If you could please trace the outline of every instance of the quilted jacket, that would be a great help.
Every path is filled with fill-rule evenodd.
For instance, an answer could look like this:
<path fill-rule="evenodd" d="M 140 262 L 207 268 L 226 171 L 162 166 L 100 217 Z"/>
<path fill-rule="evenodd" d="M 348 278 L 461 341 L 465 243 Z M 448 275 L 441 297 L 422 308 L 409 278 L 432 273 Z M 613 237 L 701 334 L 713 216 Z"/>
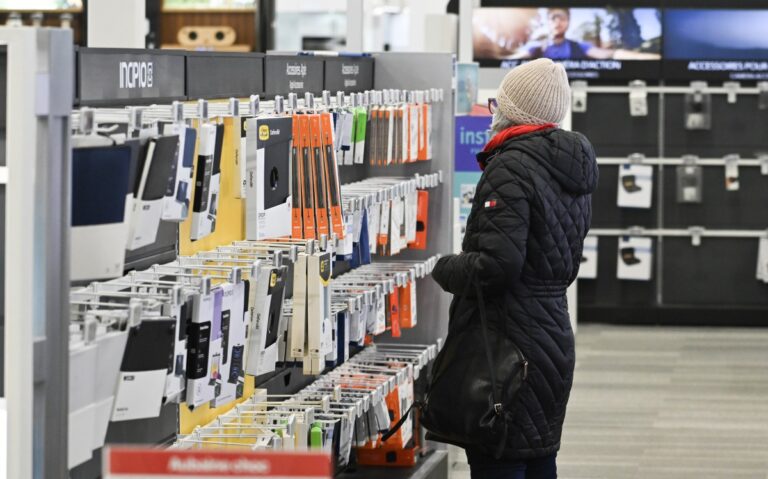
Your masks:
<path fill-rule="evenodd" d="M 583 135 L 554 128 L 508 139 L 495 151 L 485 154 L 490 158 L 477 187 L 463 242 L 462 253 L 441 258 L 432 276 L 444 290 L 455 295 L 451 306 L 449 330 L 453 331 L 479 319 L 476 298 L 463 294 L 469 278 L 478 277 L 487 307 L 489 323 L 495 323 L 494 330 L 504 331 L 529 360 L 528 376 L 516 397 L 503 459 L 527 459 L 551 455 L 559 449 L 563 424 L 572 383 L 575 362 L 574 339 L 567 308 L 566 289 L 576 278 L 582 254 L 583 242 L 591 222 L 591 194 L 597 186 L 598 172 L 593 147 Z"/>

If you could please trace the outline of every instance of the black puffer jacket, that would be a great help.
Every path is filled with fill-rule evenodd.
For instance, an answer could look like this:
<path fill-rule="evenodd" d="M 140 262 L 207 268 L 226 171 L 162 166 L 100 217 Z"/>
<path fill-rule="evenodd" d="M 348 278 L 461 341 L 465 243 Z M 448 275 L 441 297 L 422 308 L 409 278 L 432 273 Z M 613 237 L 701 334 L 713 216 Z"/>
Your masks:
<path fill-rule="evenodd" d="M 592 146 L 583 135 L 556 129 L 549 129 L 509 139 L 490 156 L 487 166 L 478 184 L 463 243 L 463 253 L 441 258 L 432 276 L 445 291 L 456 295 L 451 306 L 450 329 L 460 328 L 469 321 L 479 321 L 476 299 L 461 299 L 468 278 L 479 278 L 487 305 L 489 322 L 494 323 L 515 342 L 529 361 L 529 374 L 515 400 L 514 415 L 503 459 L 526 459 L 550 455 L 559 449 L 566 408 L 572 383 L 575 357 L 574 340 L 567 309 L 566 289 L 576 278 L 582 253 L 583 241 L 591 222 L 591 195 L 597 184 L 598 170 Z"/>

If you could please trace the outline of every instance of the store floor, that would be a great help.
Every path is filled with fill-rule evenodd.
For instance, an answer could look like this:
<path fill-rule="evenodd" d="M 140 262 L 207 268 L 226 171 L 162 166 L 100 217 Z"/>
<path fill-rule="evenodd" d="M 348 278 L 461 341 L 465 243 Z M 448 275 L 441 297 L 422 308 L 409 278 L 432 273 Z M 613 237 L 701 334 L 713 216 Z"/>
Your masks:
<path fill-rule="evenodd" d="M 577 367 L 574 386 L 569 406 L 559 464 L 560 478 L 568 479 L 768 479 L 768 330 L 749 329 L 660 328 L 583 325 L 579 329 L 577 340 Z M 453 455 L 452 479 L 469 479 L 464 456 Z"/>

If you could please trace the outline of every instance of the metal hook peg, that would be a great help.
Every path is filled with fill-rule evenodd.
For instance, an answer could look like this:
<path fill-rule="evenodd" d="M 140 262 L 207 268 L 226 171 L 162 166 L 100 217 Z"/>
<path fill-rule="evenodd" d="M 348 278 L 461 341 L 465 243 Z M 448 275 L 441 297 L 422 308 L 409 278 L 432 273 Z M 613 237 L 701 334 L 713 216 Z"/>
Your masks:
<path fill-rule="evenodd" d="M 630 154 L 628 158 L 629 164 L 634 165 L 638 165 L 642 164 L 645 160 L 645 155 L 640 153 L 632 153 L 634 154 Z"/>
<path fill-rule="evenodd" d="M 700 158 L 696 155 L 685 155 L 681 158 L 683 163 L 686 166 L 694 166 L 698 163 L 699 159 Z"/>
<path fill-rule="evenodd" d="M 337 107 L 342 108 L 345 106 L 345 95 L 343 91 L 338 91 L 336 95 L 336 97 Z"/>
<path fill-rule="evenodd" d="M 130 107 L 129 110 L 129 125 L 132 129 L 137 130 L 141 129 L 143 125 L 143 115 L 144 107 Z"/>
<path fill-rule="evenodd" d="M 243 278 L 242 277 L 242 269 L 239 267 L 233 267 L 230 272 L 230 282 L 237 284 L 241 283 Z"/>
<path fill-rule="evenodd" d="M 284 114 L 285 112 L 285 106 L 284 97 L 279 95 L 275 97 L 274 101 L 275 113 L 280 114 Z"/>
<path fill-rule="evenodd" d="M 726 91 L 727 96 L 727 100 L 729 104 L 734 104 L 737 102 L 739 89 L 741 88 L 741 83 L 734 81 L 730 81 L 728 82 L 724 82 L 723 86 Z"/>
<path fill-rule="evenodd" d="M 79 132 L 84 135 L 88 135 L 92 133 L 95 129 L 95 114 L 94 110 L 90 108 L 85 107 L 81 108 L 78 128 Z"/>
<path fill-rule="evenodd" d="M 259 114 L 260 108 L 260 96 L 258 95 L 251 95 L 249 99 L 250 114 L 255 117 Z"/>
<path fill-rule="evenodd" d="M 697 247 L 701 245 L 702 239 L 703 234 L 706 228 L 699 226 L 689 227 L 688 231 L 691 235 L 691 242 L 693 246 Z"/>
<path fill-rule="evenodd" d="M 298 108 L 298 97 L 296 93 L 289 93 L 288 96 L 288 107 L 290 111 L 295 112 Z"/>
<path fill-rule="evenodd" d="M 209 116 L 208 101 L 204 99 L 199 99 L 197 106 L 197 113 L 200 120 L 205 122 L 209 120 Z"/>
<path fill-rule="evenodd" d="M 184 106 L 182 102 L 178 101 L 173 101 L 171 105 L 171 116 L 174 123 L 184 123 Z"/>
<path fill-rule="evenodd" d="M 240 113 L 239 109 L 240 103 L 238 99 L 233 97 L 230 97 L 228 103 L 228 108 L 229 116 L 235 117 L 239 117 Z"/>
<path fill-rule="evenodd" d="M 141 318 L 143 309 L 141 300 L 137 298 L 133 298 L 129 300 L 128 315 L 128 327 L 133 327 L 139 325 L 141 322 Z"/>
<path fill-rule="evenodd" d="M 325 107 L 328 108 L 331 106 L 331 95 L 330 91 L 326 90 L 322 90 L 322 100 Z"/>
<path fill-rule="evenodd" d="M 314 109 L 314 95 L 310 92 L 305 92 L 304 104 L 305 108 L 312 109 Z"/>

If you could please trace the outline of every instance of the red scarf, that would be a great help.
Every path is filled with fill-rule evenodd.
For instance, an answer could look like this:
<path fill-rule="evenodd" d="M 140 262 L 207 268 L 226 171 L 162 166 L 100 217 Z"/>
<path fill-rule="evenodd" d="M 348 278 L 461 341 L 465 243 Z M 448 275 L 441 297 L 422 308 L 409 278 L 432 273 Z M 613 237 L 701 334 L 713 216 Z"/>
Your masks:
<path fill-rule="evenodd" d="M 540 125 L 518 125 L 510 127 L 496 134 L 487 144 L 484 148 L 481 154 L 478 155 L 478 161 L 482 170 L 484 170 L 491 155 L 491 153 L 498 149 L 509 139 L 527 134 L 558 127 L 557 125 L 552 123 Z"/>

